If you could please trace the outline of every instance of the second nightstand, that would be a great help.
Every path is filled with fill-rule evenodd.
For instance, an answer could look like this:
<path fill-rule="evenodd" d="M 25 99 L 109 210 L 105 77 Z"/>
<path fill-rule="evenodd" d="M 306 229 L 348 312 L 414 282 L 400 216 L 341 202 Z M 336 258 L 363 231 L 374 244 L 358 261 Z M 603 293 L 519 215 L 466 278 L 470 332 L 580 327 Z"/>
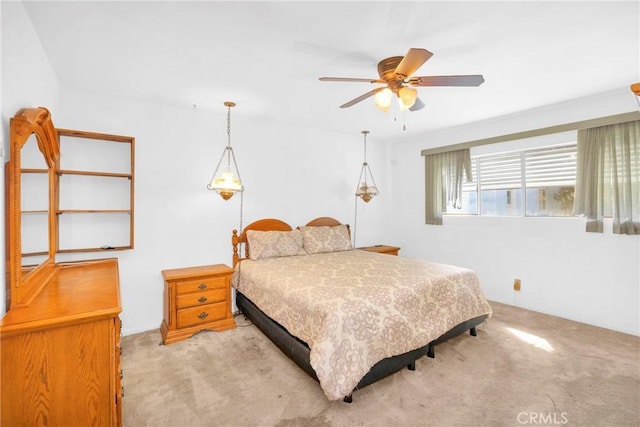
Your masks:
<path fill-rule="evenodd" d="M 164 345 L 185 339 L 204 329 L 219 331 L 235 328 L 235 323 L 231 311 L 231 301 L 230 286 L 233 269 L 223 264 L 205 266 L 181 268 L 162 271 L 164 282 L 164 318 L 160 327 Z"/>
<path fill-rule="evenodd" d="M 358 249 L 373 252 L 375 252 L 397 256 L 400 249 L 399 247 L 390 246 L 384 245 L 374 245 L 376 246 L 361 247 L 356 249 Z"/>

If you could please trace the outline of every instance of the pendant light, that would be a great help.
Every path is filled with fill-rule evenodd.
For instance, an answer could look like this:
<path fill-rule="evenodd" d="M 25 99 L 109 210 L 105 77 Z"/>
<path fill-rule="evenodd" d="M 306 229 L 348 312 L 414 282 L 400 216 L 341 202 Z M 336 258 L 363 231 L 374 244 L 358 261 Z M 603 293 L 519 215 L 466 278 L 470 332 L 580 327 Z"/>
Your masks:
<path fill-rule="evenodd" d="M 207 188 L 215 191 L 225 200 L 229 200 L 235 193 L 245 191 L 241 181 L 239 172 L 231 144 L 231 123 L 230 119 L 231 113 L 231 108 L 237 105 L 233 102 L 228 101 L 223 104 L 227 107 L 227 144 L 217 165 L 214 173 Z"/>
<path fill-rule="evenodd" d="M 366 138 L 368 133 L 369 135 L 369 130 L 364 130 L 360 133 L 362 133 L 364 138 L 364 160 L 362 166 L 357 188 L 355 195 L 361 198 L 364 202 L 368 202 L 375 196 L 379 194 L 375 181 L 368 164 L 366 158 Z"/>

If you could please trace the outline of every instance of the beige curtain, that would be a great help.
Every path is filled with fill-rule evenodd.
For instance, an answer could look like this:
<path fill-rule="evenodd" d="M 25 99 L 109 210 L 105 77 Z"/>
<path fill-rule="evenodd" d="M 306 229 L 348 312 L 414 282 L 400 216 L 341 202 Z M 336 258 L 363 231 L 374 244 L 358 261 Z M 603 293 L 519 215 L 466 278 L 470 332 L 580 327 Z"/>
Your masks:
<path fill-rule="evenodd" d="M 619 234 L 640 234 L 640 120 L 582 130 L 578 130 L 576 187 L 574 210 L 575 215 L 584 215 L 588 219 L 586 229 L 590 232 L 603 232 L 603 217 L 609 213 L 609 206 L 613 220 L 613 232 Z"/>
<path fill-rule="evenodd" d="M 454 151 L 439 153 L 425 156 L 425 208 L 426 224 L 442 225 L 442 214 L 448 204 L 459 208 L 461 204 L 462 188 L 463 180 L 466 175 L 468 181 L 472 180 L 470 149 L 463 149 Z"/>

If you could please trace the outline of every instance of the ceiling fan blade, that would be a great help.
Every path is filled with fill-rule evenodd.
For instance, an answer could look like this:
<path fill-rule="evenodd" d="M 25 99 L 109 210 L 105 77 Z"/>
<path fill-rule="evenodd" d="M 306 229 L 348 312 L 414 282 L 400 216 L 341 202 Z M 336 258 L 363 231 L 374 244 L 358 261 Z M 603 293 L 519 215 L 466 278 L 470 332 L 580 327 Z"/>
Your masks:
<path fill-rule="evenodd" d="M 418 48 L 410 48 L 407 53 L 395 69 L 395 73 L 400 75 L 406 78 L 410 76 L 422 66 L 433 54 L 426 49 Z"/>
<path fill-rule="evenodd" d="M 409 79 L 408 83 L 414 86 L 480 86 L 484 81 L 483 75 L 455 75 L 453 76 L 422 76 Z"/>
<path fill-rule="evenodd" d="M 322 81 L 346 82 L 355 82 L 378 83 L 383 83 L 385 82 L 377 79 L 358 78 L 338 77 L 320 77 L 319 80 Z"/>
<path fill-rule="evenodd" d="M 417 98 L 413 106 L 408 109 L 411 111 L 417 111 L 425 107 L 425 105 L 421 100 L 420 98 Z"/>
<path fill-rule="evenodd" d="M 347 108 L 352 106 L 372 96 L 379 91 L 383 89 L 384 88 L 377 88 L 355 98 L 340 106 L 340 108 Z"/>

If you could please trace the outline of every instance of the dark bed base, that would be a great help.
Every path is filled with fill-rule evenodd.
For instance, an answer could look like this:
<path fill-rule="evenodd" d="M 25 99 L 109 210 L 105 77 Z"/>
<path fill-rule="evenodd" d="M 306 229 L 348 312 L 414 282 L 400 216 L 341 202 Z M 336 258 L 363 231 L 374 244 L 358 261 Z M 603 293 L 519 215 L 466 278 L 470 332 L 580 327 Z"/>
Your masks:
<path fill-rule="evenodd" d="M 310 350 L 307 344 L 288 333 L 286 329 L 265 314 L 251 301 L 240 292 L 236 292 L 236 305 L 245 316 L 250 320 L 286 355 L 308 374 L 317 381 L 318 379 L 314 370 L 310 363 Z M 371 369 L 360 381 L 353 391 L 360 389 L 396 372 L 405 367 L 411 370 L 415 370 L 415 361 L 424 355 L 435 358 L 435 345 L 441 343 L 462 333 L 469 330 L 471 335 L 476 336 L 475 327 L 485 321 L 488 316 L 484 315 L 469 320 L 458 325 L 427 345 L 403 354 L 384 359 L 375 364 Z M 352 394 L 344 398 L 345 402 L 352 403 Z"/>

